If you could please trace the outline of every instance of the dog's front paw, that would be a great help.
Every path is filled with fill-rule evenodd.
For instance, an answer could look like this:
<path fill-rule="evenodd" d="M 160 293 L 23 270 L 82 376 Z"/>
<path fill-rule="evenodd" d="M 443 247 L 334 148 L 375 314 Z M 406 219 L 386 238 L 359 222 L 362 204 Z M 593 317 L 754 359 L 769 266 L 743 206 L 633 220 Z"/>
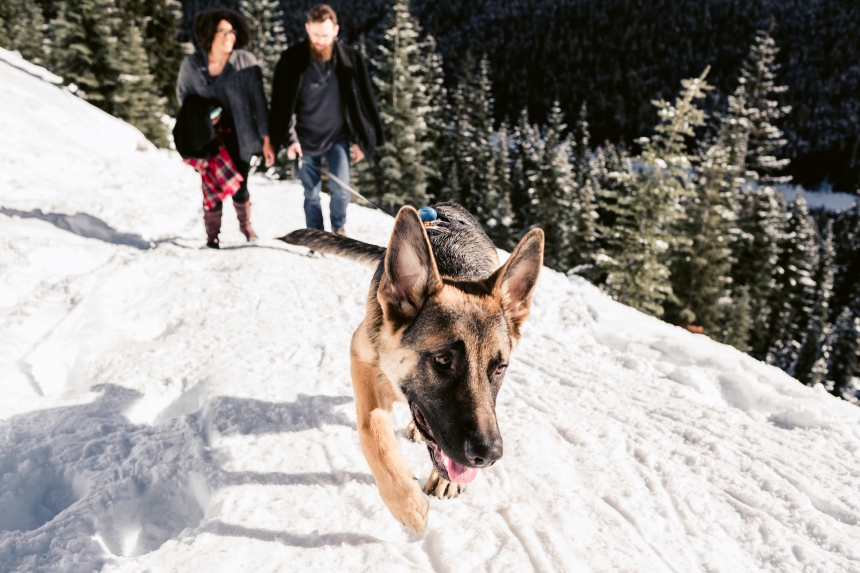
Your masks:
<path fill-rule="evenodd" d="M 413 532 L 421 532 L 425 529 L 429 507 L 429 502 L 415 479 L 409 479 L 409 483 L 385 492 L 381 491 L 383 499 L 394 517 Z"/>
<path fill-rule="evenodd" d="M 410 420 L 410 421 L 405 430 L 405 436 L 410 440 L 416 443 L 423 443 L 424 439 L 417 427 L 414 420 Z"/>
<path fill-rule="evenodd" d="M 441 477 L 434 468 L 424 488 L 424 492 L 429 495 L 433 495 L 441 499 L 451 499 L 460 495 L 466 488 L 466 484 L 459 484 L 451 482 Z"/>

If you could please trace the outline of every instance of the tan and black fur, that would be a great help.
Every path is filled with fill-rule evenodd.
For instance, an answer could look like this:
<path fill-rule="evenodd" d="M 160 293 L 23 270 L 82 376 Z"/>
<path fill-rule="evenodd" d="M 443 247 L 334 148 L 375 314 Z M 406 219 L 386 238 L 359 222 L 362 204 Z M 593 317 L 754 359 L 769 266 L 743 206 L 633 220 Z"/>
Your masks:
<path fill-rule="evenodd" d="M 409 404 L 413 419 L 407 434 L 426 439 L 434 469 L 423 491 L 441 497 L 454 497 L 465 487 L 449 481 L 445 468 L 437 462 L 437 455 L 446 455 L 465 468 L 487 467 L 502 457 L 502 438 L 496 421 L 495 402 L 512 352 L 519 341 L 522 324 L 526 320 L 543 259 L 543 232 L 537 228 L 526 234 L 501 269 L 495 248 L 474 218 L 456 203 L 436 204 L 439 220 L 426 229 L 414 209 L 405 207 L 399 211 L 387 249 L 324 232 L 307 229 L 290 233 L 283 241 L 377 265 L 368 295 L 366 316 L 354 334 L 351 346 L 351 368 L 361 445 L 386 505 L 397 519 L 415 532 L 424 530 L 429 503 L 400 452 L 389 416 L 395 400 Z"/>

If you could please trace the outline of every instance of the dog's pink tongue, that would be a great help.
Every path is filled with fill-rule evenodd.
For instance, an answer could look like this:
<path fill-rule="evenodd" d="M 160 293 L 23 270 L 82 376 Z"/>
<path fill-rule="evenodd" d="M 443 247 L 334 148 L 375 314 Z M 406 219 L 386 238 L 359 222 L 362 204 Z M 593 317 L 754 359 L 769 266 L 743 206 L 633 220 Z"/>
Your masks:
<path fill-rule="evenodd" d="M 439 460 L 444 467 L 448 474 L 449 479 L 451 482 L 464 484 L 469 483 L 474 480 L 478 472 L 478 468 L 467 468 L 457 463 L 449 457 L 439 448 L 438 454 L 441 459 Z"/>

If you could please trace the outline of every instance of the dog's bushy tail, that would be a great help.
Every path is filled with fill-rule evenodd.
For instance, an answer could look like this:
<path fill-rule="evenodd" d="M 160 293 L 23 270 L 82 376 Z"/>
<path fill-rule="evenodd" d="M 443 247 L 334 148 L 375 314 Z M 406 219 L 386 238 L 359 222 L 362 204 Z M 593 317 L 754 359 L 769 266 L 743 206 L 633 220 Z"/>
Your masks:
<path fill-rule="evenodd" d="M 360 241 L 328 232 L 315 229 L 300 229 L 290 233 L 279 239 L 289 244 L 304 246 L 312 250 L 325 254 L 332 254 L 344 257 L 366 265 L 375 267 L 385 256 L 386 248 Z"/>

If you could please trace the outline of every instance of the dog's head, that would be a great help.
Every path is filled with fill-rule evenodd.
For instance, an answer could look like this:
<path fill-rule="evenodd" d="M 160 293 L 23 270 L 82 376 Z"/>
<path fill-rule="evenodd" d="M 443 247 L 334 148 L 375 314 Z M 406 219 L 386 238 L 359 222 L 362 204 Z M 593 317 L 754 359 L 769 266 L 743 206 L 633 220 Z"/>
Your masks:
<path fill-rule="evenodd" d="M 502 440 L 496 420 L 495 405 L 511 353 L 518 343 L 521 326 L 528 317 L 532 295 L 537 282 L 543 258 L 543 232 L 538 229 L 530 231 L 520 242 L 506 263 L 488 278 L 475 282 L 463 282 L 441 277 L 425 230 L 415 210 L 405 206 L 398 215 L 387 252 L 377 294 L 383 317 L 378 346 L 381 368 L 392 383 L 403 392 L 411 408 L 414 421 L 426 440 L 436 471 L 450 481 L 464 483 L 473 480 L 479 468 L 491 465 L 502 456 Z"/>

